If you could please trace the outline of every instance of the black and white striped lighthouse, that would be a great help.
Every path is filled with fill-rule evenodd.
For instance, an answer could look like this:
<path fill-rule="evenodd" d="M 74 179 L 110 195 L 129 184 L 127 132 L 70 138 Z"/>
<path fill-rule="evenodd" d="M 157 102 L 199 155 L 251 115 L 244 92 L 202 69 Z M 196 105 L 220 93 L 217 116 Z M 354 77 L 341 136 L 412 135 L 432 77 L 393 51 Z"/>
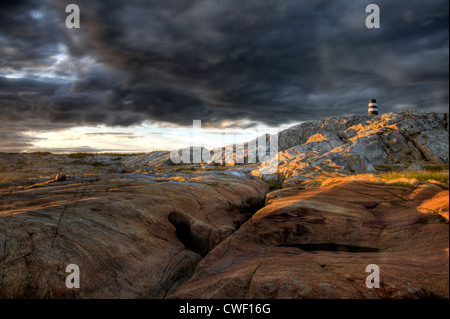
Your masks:
<path fill-rule="evenodd" d="M 368 114 L 371 115 L 378 115 L 379 113 L 376 101 L 376 99 L 371 99 L 370 101 L 369 99 L 368 110 Z"/>

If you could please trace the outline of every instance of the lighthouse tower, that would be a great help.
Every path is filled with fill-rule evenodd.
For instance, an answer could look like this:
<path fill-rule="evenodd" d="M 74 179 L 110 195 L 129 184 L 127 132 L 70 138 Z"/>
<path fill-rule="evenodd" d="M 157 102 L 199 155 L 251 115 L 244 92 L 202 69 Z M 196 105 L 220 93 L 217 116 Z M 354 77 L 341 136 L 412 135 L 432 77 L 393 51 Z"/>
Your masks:
<path fill-rule="evenodd" d="M 369 99 L 368 110 L 368 114 L 371 115 L 377 115 L 379 114 L 377 105 L 376 100 L 377 99 L 371 99 L 370 101 Z"/>

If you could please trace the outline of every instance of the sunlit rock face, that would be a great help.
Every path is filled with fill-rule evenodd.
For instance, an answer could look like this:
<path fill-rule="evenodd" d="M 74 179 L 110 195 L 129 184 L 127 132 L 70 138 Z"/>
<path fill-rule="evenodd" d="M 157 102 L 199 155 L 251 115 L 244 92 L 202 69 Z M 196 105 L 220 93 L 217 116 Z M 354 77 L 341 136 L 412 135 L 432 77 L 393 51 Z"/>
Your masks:
<path fill-rule="evenodd" d="M 278 172 L 279 179 L 289 184 L 291 181 L 309 179 L 323 174 L 332 176 L 347 175 L 358 173 L 375 172 L 378 165 L 389 165 L 419 163 L 449 163 L 449 153 L 448 113 L 422 113 L 414 111 L 405 111 L 396 113 L 389 113 L 378 116 L 367 116 L 351 115 L 304 123 L 283 131 L 279 135 Z M 256 169 L 253 174 L 266 178 Z"/>

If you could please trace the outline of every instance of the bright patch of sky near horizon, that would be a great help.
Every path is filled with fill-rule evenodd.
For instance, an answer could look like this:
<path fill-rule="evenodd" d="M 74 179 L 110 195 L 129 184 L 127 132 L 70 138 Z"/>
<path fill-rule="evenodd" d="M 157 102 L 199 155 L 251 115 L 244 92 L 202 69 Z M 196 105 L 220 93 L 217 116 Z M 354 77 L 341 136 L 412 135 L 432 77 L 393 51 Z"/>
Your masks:
<path fill-rule="evenodd" d="M 202 129 L 198 135 L 194 134 L 193 128 L 179 127 L 160 127 L 150 124 L 134 126 L 126 128 L 117 128 L 104 126 L 92 127 L 83 126 L 71 128 L 66 130 L 51 132 L 42 132 L 38 133 L 34 132 L 25 133 L 28 137 L 37 139 L 33 146 L 25 149 L 24 152 L 48 151 L 56 153 L 66 153 L 61 149 L 78 149 L 91 148 L 99 152 L 149 152 L 159 150 L 169 150 L 192 146 L 200 146 L 211 149 L 228 145 L 244 143 L 267 133 L 274 134 L 292 125 L 283 125 L 277 128 L 273 128 L 263 125 L 247 129 Z"/>

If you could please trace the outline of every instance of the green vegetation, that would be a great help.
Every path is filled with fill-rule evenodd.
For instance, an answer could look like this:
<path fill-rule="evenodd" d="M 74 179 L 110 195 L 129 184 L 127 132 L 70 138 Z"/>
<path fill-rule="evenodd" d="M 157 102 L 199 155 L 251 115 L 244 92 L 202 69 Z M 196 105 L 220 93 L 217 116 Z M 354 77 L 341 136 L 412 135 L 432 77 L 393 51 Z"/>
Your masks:
<path fill-rule="evenodd" d="M 449 163 L 444 163 L 446 164 L 434 164 L 424 165 L 424 170 L 429 171 L 435 172 L 448 171 L 449 169 Z"/>
<path fill-rule="evenodd" d="M 282 182 L 281 182 L 277 180 L 275 181 L 266 181 L 266 182 L 268 185 L 270 190 L 272 190 L 281 189 L 282 187 Z"/>
<path fill-rule="evenodd" d="M 323 176 L 315 179 L 317 182 L 322 181 L 321 187 L 331 186 L 338 183 L 350 181 L 363 181 L 382 182 L 392 186 L 414 188 L 419 187 L 420 183 L 424 182 L 429 183 L 436 184 L 446 189 L 449 189 L 449 168 L 448 164 L 429 164 L 424 166 L 424 169 L 416 171 L 407 172 L 403 171 L 391 170 L 383 172 L 374 173 L 358 174 L 349 176 L 329 177 Z"/>
<path fill-rule="evenodd" d="M 417 181 L 426 182 L 431 180 L 436 181 L 440 183 L 449 183 L 449 170 L 427 170 L 425 169 L 420 171 L 406 172 L 390 172 L 380 173 L 376 175 L 383 181 L 386 181 L 402 179 L 417 180 Z"/>

